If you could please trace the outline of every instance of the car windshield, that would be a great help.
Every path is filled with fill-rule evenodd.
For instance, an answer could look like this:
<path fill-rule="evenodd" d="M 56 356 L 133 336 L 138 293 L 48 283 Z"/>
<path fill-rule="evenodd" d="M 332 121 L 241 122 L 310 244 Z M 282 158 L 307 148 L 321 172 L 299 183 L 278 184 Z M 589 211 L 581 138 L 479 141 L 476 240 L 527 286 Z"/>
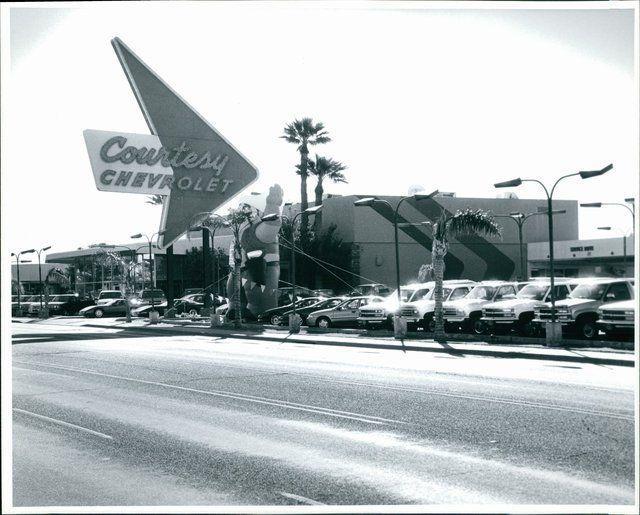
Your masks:
<path fill-rule="evenodd" d="M 607 284 L 598 284 L 592 285 L 585 284 L 577 286 L 569 295 L 572 298 L 588 299 L 595 300 L 600 300 L 606 288 Z"/>
<path fill-rule="evenodd" d="M 122 296 L 121 292 L 117 291 L 107 291 L 105 292 L 101 292 L 99 296 L 100 299 L 112 299 L 121 298 Z"/>
<path fill-rule="evenodd" d="M 491 300 L 497 288 L 490 286 L 480 285 L 473 288 L 470 293 L 465 298 L 476 299 Z"/>
<path fill-rule="evenodd" d="M 419 298 L 417 294 L 422 294 L 428 293 L 429 289 L 400 288 L 400 292 L 401 302 L 409 302 L 415 300 L 420 300 L 422 297 L 422 295 Z M 390 298 L 397 298 L 397 288 L 390 296 Z"/>
<path fill-rule="evenodd" d="M 549 285 L 545 284 L 529 284 L 524 287 L 517 293 L 516 297 L 520 299 L 526 299 L 542 301 L 544 298 L 549 289 Z"/>
<path fill-rule="evenodd" d="M 343 302 L 343 299 L 330 299 L 319 303 L 318 307 L 324 309 L 335 307 Z"/>

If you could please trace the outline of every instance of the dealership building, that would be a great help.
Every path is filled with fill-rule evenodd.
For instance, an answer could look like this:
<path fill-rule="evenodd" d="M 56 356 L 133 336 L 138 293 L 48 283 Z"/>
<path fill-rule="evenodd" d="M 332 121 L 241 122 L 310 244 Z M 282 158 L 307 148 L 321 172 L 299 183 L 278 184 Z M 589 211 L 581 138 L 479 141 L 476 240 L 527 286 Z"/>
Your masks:
<path fill-rule="evenodd" d="M 440 194 L 424 201 L 405 200 L 399 211 L 399 249 L 401 282 L 417 281 L 420 266 L 431 262 L 432 228 L 420 222 L 437 220 L 441 213 L 453 214 L 460 210 L 479 209 L 491 212 L 502 229 L 502 238 L 493 238 L 474 235 L 463 236 L 451 241 L 445 261 L 445 279 L 464 278 L 475 280 L 501 279 L 505 280 L 548 275 L 548 222 L 545 214 L 547 207 L 546 199 L 492 198 L 475 198 L 457 197 L 453 194 Z M 373 282 L 395 285 L 394 208 L 402 197 L 377 196 L 391 204 L 377 203 L 372 207 L 354 205 L 355 201 L 369 195 L 327 195 L 323 201 L 322 227 L 336 226 L 337 236 L 353 248 L 351 285 Z M 554 215 L 554 227 L 556 271 L 558 276 L 633 276 L 634 237 L 627 238 L 625 263 L 622 237 L 579 241 L 578 202 L 573 200 L 554 200 L 554 209 L 565 213 Z M 71 264 L 80 260 L 90 260 L 107 249 L 125 254 L 137 252 L 139 261 L 148 251 L 148 246 L 135 241 L 98 249 L 93 247 L 48 254 L 46 262 Z M 188 249 L 202 247 L 202 240 L 198 232 L 189 239 L 184 237 L 174 243 L 174 289 L 178 295 L 187 286 L 181 278 L 181 264 Z M 158 288 L 166 288 L 166 249 L 153 249 Z M 521 266 L 518 226 L 508 215 L 517 212 L 531 215 L 523 225 L 523 259 L 525 270 Z M 228 252 L 232 237 L 223 228 L 216 233 L 214 247 Z M 281 280 L 289 279 L 289 256 L 286 252 L 281 258 Z M 291 217 L 299 206 L 283 207 L 283 215 Z M 323 287 L 322 271 L 319 272 L 314 287 Z"/>

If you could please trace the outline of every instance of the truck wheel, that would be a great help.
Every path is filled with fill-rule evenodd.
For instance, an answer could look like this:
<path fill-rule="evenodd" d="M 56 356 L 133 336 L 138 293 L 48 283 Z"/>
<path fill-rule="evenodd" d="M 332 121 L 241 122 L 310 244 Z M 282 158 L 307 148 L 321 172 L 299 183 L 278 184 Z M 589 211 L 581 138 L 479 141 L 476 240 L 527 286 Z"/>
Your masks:
<path fill-rule="evenodd" d="M 535 332 L 535 327 L 532 321 L 532 316 L 524 316 L 519 319 L 518 326 L 518 330 L 519 334 L 526 337 L 530 337 L 534 336 Z"/>
<path fill-rule="evenodd" d="M 478 335 L 484 335 L 487 331 L 487 325 L 484 321 L 480 320 L 479 316 L 471 318 L 469 325 L 472 333 Z"/>
<path fill-rule="evenodd" d="M 584 339 L 589 340 L 594 340 L 598 335 L 598 329 L 595 320 L 586 318 L 579 322 L 577 328 L 578 336 Z"/>
<path fill-rule="evenodd" d="M 423 328 L 425 332 L 428 332 L 433 333 L 435 330 L 435 319 L 433 315 L 426 315 L 423 319 Z"/>

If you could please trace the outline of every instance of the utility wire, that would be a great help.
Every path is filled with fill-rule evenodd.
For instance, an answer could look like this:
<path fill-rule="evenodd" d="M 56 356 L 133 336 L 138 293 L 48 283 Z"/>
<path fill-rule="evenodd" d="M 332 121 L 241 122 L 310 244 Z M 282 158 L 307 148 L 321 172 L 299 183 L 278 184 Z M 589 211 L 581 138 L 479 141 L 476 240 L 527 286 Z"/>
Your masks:
<path fill-rule="evenodd" d="M 326 267 L 317 259 L 298 248 L 294 244 L 294 251 L 296 251 L 300 254 L 309 258 L 318 264 L 322 268 L 324 269 L 332 275 L 337 279 L 346 285 L 351 289 L 353 289 L 353 287 L 332 271 Z M 292 244 L 286 239 L 281 237 L 286 243 Z M 345 270 L 347 272 L 359 277 L 363 277 L 353 273 Z M 283 245 L 286 248 L 291 249 L 291 246 Z"/>
<path fill-rule="evenodd" d="M 375 283 L 377 282 L 376 280 L 357 274 L 353 272 L 340 267 L 334 264 L 327 262 L 315 257 L 308 254 L 298 247 L 294 245 L 294 246 L 298 253 L 308 257 L 316 261 L 316 262 L 323 263 L 327 265 L 349 274 L 356 277 Z M 280 239 L 281 239 L 290 244 L 292 243 L 285 238 L 280 235 Z M 286 247 L 290 249 L 292 247 Z"/>

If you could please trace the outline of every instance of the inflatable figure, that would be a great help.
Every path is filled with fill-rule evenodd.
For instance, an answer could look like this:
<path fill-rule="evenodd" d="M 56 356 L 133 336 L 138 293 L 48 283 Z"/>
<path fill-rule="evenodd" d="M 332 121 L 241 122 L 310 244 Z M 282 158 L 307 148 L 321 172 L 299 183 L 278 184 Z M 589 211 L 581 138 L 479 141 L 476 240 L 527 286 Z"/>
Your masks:
<path fill-rule="evenodd" d="M 241 279 L 243 288 L 242 303 L 246 300 L 246 308 L 243 304 L 243 316 L 253 318 L 267 310 L 277 306 L 277 291 L 280 273 L 280 262 L 278 236 L 281 225 L 281 218 L 271 221 L 262 221 L 261 218 L 273 213 L 280 214 L 283 197 L 282 188 L 276 184 L 270 188 L 266 201 L 265 209 L 260 217 L 255 217 L 241 230 L 240 241 L 242 252 Z M 228 297 L 232 298 L 234 286 L 231 274 L 227 284 Z"/>

